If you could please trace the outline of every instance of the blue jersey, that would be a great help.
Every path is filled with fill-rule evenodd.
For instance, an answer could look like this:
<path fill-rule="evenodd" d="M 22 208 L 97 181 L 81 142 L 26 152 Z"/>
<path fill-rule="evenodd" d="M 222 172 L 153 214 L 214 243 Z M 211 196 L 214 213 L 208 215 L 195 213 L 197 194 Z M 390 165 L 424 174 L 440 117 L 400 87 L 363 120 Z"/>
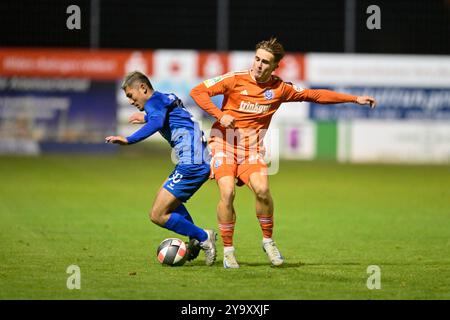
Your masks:
<path fill-rule="evenodd" d="M 155 91 L 146 103 L 144 107 L 146 115 L 145 116 L 146 123 L 143 127 L 127 138 L 128 144 L 133 144 L 149 137 L 158 131 L 169 143 L 174 150 L 178 159 L 178 164 L 200 164 L 209 163 L 210 159 L 204 135 L 197 122 L 193 120 L 192 115 L 187 111 L 182 102 L 175 94 L 166 94 Z"/>

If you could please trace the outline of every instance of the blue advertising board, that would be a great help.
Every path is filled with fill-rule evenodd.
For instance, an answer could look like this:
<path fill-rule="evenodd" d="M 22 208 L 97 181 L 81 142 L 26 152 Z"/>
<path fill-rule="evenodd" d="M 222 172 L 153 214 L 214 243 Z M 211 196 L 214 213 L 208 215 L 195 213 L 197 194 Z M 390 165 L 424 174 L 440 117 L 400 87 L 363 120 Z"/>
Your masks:
<path fill-rule="evenodd" d="M 0 153 L 15 153 L 14 149 L 20 153 L 21 144 L 29 145 L 34 144 L 35 153 L 56 151 L 69 152 L 110 152 L 116 148 L 106 148 L 104 142 L 105 136 L 116 133 L 117 119 L 116 83 L 112 81 L 95 81 L 84 79 L 67 79 L 13 78 L 2 78 L 0 82 Z"/>
<path fill-rule="evenodd" d="M 319 89 L 327 89 L 359 96 L 365 95 L 372 96 L 377 100 L 377 106 L 375 109 L 365 108 L 351 103 L 330 105 L 311 103 L 309 115 L 311 119 L 327 121 L 342 119 L 357 119 L 362 118 L 385 119 L 415 119 L 450 120 L 450 88 L 414 88 L 392 87 L 366 87 L 346 86 L 344 87 L 322 87 Z"/>

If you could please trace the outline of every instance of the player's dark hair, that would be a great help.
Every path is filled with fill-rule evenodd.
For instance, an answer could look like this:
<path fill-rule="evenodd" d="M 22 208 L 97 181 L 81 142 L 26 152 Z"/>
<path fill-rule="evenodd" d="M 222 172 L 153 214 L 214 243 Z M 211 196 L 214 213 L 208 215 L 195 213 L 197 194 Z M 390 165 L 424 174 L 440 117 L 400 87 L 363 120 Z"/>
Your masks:
<path fill-rule="evenodd" d="M 261 49 L 263 49 L 273 54 L 274 56 L 275 62 L 279 62 L 284 56 L 285 55 L 285 51 L 282 44 L 280 42 L 279 43 L 275 37 L 271 37 L 269 40 L 265 40 L 260 42 L 256 45 L 256 50 Z"/>
<path fill-rule="evenodd" d="M 137 71 L 134 71 L 127 74 L 124 79 L 121 86 L 121 87 L 124 91 L 126 87 L 132 87 L 135 83 L 139 84 L 143 83 L 147 85 L 149 89 L 153 90 L 151 83 L 146 75 L 141 72 Z"/>

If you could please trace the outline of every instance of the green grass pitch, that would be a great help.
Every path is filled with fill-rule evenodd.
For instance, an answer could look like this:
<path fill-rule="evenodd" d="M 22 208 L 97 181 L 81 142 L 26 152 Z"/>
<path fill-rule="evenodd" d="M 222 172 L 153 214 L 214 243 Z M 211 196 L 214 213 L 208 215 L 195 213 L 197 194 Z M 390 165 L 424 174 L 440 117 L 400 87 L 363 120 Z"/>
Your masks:
<path fill-rule="evenodd" d="M 176 235 L 151 223 L 147 216 L 156 192 L 173 167 L 167 155 L 142 155 L 124 152 L 116 156 L 70 156 L 54 155 L 39 157 L 0 157 L 0 299 L 208 299 L 450 299 L 450 166 L 353 165 L 330 162 L 281 161 L 279 173 L 269 178 L 275 203 L 275 239 L 285 259 L 284 267 L 272 268 L 261 248 L 261 232 L 255 216 L 253 195 L 245 188 L 238 188 L 236 198 L 237 222 L 234 242 L 241 269 L 225 270 L 222 266 L 222 244 L 218 241 L 218 259 L 212 267 L 205 266 L 203 252 L 197 260 L 180 267 L 161 266 L 156 259 L 156 249 L 161 240 Z M 219 193 L 214 182 L 209 180 L 186 205 L 199 226 L 217 228 L 215 209 Z M 69 290 L 66 285 L 69 275 L 66 271 L 69 265 L 79 265 L 81 272 L 81 289 Z M 369 265 L 379 266 L 381 288 L 369 290 L 367 285 Z"/>

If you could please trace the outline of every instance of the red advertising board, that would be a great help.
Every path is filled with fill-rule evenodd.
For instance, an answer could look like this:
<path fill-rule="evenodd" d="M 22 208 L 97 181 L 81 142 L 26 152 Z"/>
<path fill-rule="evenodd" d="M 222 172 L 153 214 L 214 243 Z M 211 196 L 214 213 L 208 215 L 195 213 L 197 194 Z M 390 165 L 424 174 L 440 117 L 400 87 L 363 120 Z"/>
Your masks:
<path fill-rule="evenodd" d="M 0 76 L 47 77 L 68 77 L 87 78 L 95 80 L 110 80 L 122 78 L 127 72 L 135 70 L 140 70 L 149 75 L 152 75 L 153 59 L 153 52 L 148 50 L 137 51 L 127 50 L 108 50 L 56 49 L 31 49 L 9 48 L 0 50 Z"/>

